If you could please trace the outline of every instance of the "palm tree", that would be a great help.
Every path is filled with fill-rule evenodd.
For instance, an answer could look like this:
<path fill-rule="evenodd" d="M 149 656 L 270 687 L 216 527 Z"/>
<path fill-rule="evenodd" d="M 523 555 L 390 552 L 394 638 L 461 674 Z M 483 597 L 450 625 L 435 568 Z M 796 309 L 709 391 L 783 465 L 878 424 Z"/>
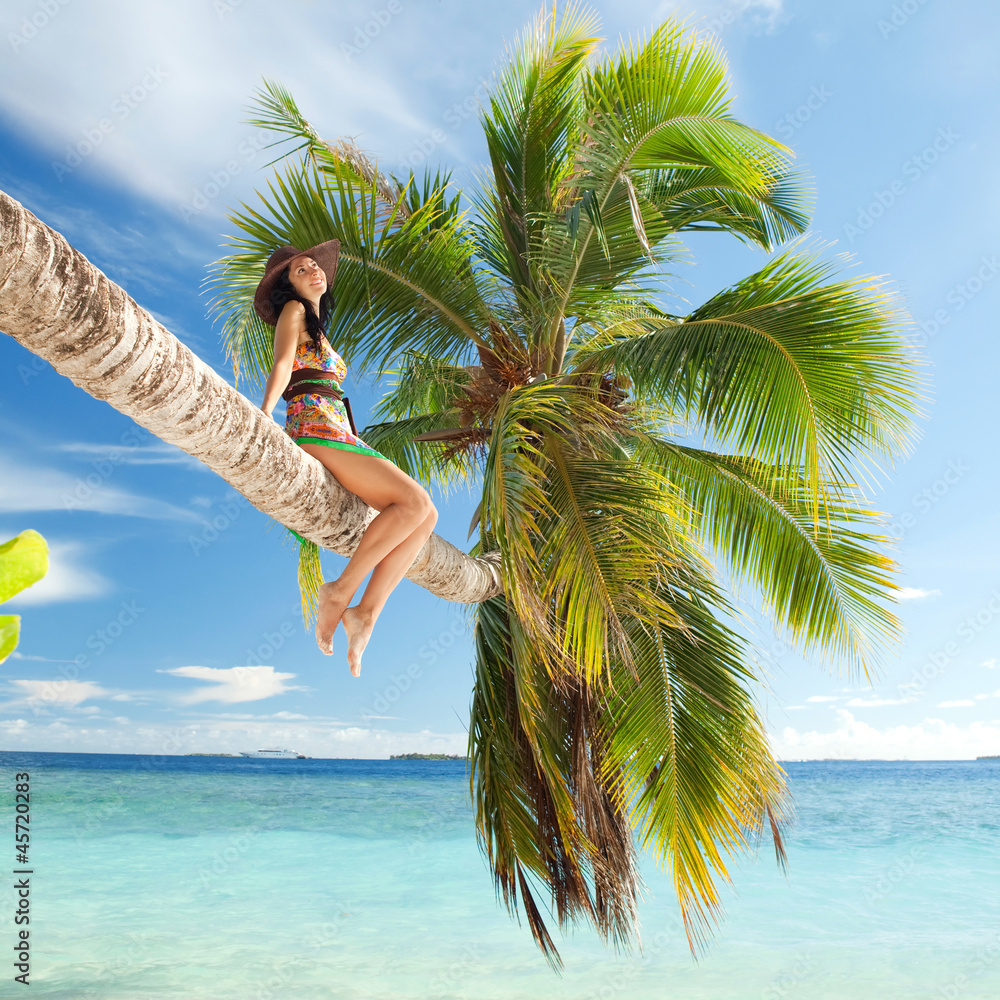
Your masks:
<path fill-rule="evenodd" d="M 636 934 L 637 848 L 647 849 L 671 871 L 692 949 L 720 915 L 719 879 L 728 879 L 726 862 L 769 829 L 780 862 L 786 790 L 754 701 L 754 650 L 736 622 L 740 607 L 723 586 L 711 559 L 720 559 L 735 582 L 756 591 L 764 609 L 797 648 L 870 672 L 901 629 L 889 607 L 896 587 L 882 522 L 865 493 L 878 463 L 903 452 L 911 440 L 920 384 L 918 365 L 900 331 L 907 318 L 886 288 L 870 277 L 831 278 L 834 268 L 798 242 L 785 247 L 756 272 L 684 316 L 667 311 L 662 300 L 688 231 L 726 232 L 771 252 L 807 227 L 805 185 L 784 145 L 732 117 L 724 59 L 717 46 L 669 19 L 638 44 L 600 56 L 595 15 L 574 4 L 537 18 L 517 41 L 482 113 L 490 164 L 466 208 L 444 173 L 389 177 L 349 140 L 324 141 L 276 81 L 257 92 L 255 123 L 298 143 L 253 207 L 230 216 L 240 231 L 211 275 L 236 375 L 259 385 L 271 364 L 271 334 L 250 307 L 263 264 L 275 245 L 342 241 L 331 340 L 353 365 L 391 382 L 364 439 L 425 483 L 482 482 L 472 556 L 499 551 L 503 593 L 478 603 L 475 618 L 476 672 L 469 729 L 470 783 L 480 841 L 509 912 L 523 913 L 550 963 L 560 962 L 540 905 L 547 901 L 559 926 L 587 919 L 614 945 L 628 947 Z"/>

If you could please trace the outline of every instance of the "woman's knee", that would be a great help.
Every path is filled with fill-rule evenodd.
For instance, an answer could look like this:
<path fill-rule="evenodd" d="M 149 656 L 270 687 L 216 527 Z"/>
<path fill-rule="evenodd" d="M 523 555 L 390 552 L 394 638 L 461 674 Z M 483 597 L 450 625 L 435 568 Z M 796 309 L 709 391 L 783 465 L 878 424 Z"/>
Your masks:
<path fill-rule="evenodd" d="M 406 509 L 412 519 L 417 523 L 421 523 L 433 514 L 436 522 L 437 512 L 428 492 L 418 484 L 414 484 L 413 488 L 407 491 L 400 501 L 400 505 Z"/>
<path fill-rule="evenodd" d="M 431 501 L 428 512 L 423 523 L 429 529 L 432 531 L 438 519 L 438 513 L 437 509 Z"/>

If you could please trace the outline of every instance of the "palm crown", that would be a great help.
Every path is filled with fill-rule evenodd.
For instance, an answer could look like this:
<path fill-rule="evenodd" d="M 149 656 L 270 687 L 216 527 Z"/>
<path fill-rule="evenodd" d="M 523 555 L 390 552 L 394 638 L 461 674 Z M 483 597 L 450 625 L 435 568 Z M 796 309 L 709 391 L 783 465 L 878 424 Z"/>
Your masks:
<path fill-rule="evenodd" d="M 243 232 L 214 268 L 216 303 L 237 374 L 259 384 L 271 364 L 271 334 L 250 307 L 263 264 L 274 245 L 342 241 L 330 338 L 359 367 L 392 380 L 364 439 L 416 478 L 445 485 L 468 478 L 482 482 L 474 554 L 499 550 L 505 594 L 477 605 L 469 750 L 477 829 L 501 895 L 513 913 L 522 905 L 535 938 L 554 964 L 559 958 L 536 898 L 541 887 L 560 925 L 584 917 L 615 945 L 633 941 L 640 884 L 635 852 L 647 848 L 670 869 L 692 946 L 718 915 L 727 859 L 769 827 L 780 861 L 784 781 L 754 703 L 752 650 L 732 622 L 738 609 L 717 578 L 709 554 L 722 557 L 733 579 L 755 588 L 774 623 L 800 650 L 826 653 L 867 673 L 900 629 L 890 610 L 894 565 L 862 485 L 910 441 L 919 388 L 918 366 L 900 332 L 906 317 L 885 287 L 868 277 L 833 280 L 833 267 L 797 244 L 687 315 L 672 315 L 656 303 L 688 230 L 724 231 L 770 252 L 806 228 L 806 193 L 785 146 L 732 117 L 725 62 L 718 48 L 670 19 L 638 44 L 601 57 L 595 16 L 574 4 L 529 26 L 510 53 L 482 115 L 490 162 L 466 211 L 443 173 L 388 178 L 350 142 L 321 140 L 284 88 L 266 81 L 254 121 L 300 143 L 260 201 L 231 217 Z M 672 426 L 696 431 L 711 447 L 669 434 Z"/>

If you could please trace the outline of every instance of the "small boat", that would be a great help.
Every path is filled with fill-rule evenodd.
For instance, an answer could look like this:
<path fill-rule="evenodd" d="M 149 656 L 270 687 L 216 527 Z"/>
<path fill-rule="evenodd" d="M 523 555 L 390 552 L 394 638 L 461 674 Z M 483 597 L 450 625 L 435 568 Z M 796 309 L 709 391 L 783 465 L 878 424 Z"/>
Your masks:
<path fill-rule="evenodd" d="M 240 755 L 245 757 L 254 758 L 270 758 L 268 759 L 281 758 L 309 759 L 306 756 L 289 749 L 273 748 L 264 748 L 253 751 L 241 751 Z"/>

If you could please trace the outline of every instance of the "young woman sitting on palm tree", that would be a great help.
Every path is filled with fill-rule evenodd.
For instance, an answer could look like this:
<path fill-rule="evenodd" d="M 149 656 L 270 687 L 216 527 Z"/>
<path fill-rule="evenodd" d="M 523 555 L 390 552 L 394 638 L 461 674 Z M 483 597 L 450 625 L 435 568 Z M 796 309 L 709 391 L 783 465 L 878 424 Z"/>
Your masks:
<path fill-rule="evenodd" d="M 273 362 L 260 408 L 270 416 L 280 394 L 287 402 L 285 429 L 295 442 L 330 470 L 341 485 L 380 512 L 368 526 L 358 546 L 338 578 L 320 586 L 316 619 L 316 642 L 323 653 L 332 655 L 332 636 L 341 621 L 348 639 L 348 661 L 352 675 L 359 676 L 362 653 L 388 596 L 409 569 L 434 528 L 438 514 L 425 488 L 354 434 L 340 387 L 347 370 L 344 362 L 328 342 L 325 333 L 331 305 L 330 289 L 334 281 L 341 243 L 334 239 L 303 251 L 291 246 L 280 247 L 270 256 L 255 294 L 254 308 L 263 321 L 275 327 Z M 373 572 L 359 604 L 347 607 L 368 572 Z"/>

